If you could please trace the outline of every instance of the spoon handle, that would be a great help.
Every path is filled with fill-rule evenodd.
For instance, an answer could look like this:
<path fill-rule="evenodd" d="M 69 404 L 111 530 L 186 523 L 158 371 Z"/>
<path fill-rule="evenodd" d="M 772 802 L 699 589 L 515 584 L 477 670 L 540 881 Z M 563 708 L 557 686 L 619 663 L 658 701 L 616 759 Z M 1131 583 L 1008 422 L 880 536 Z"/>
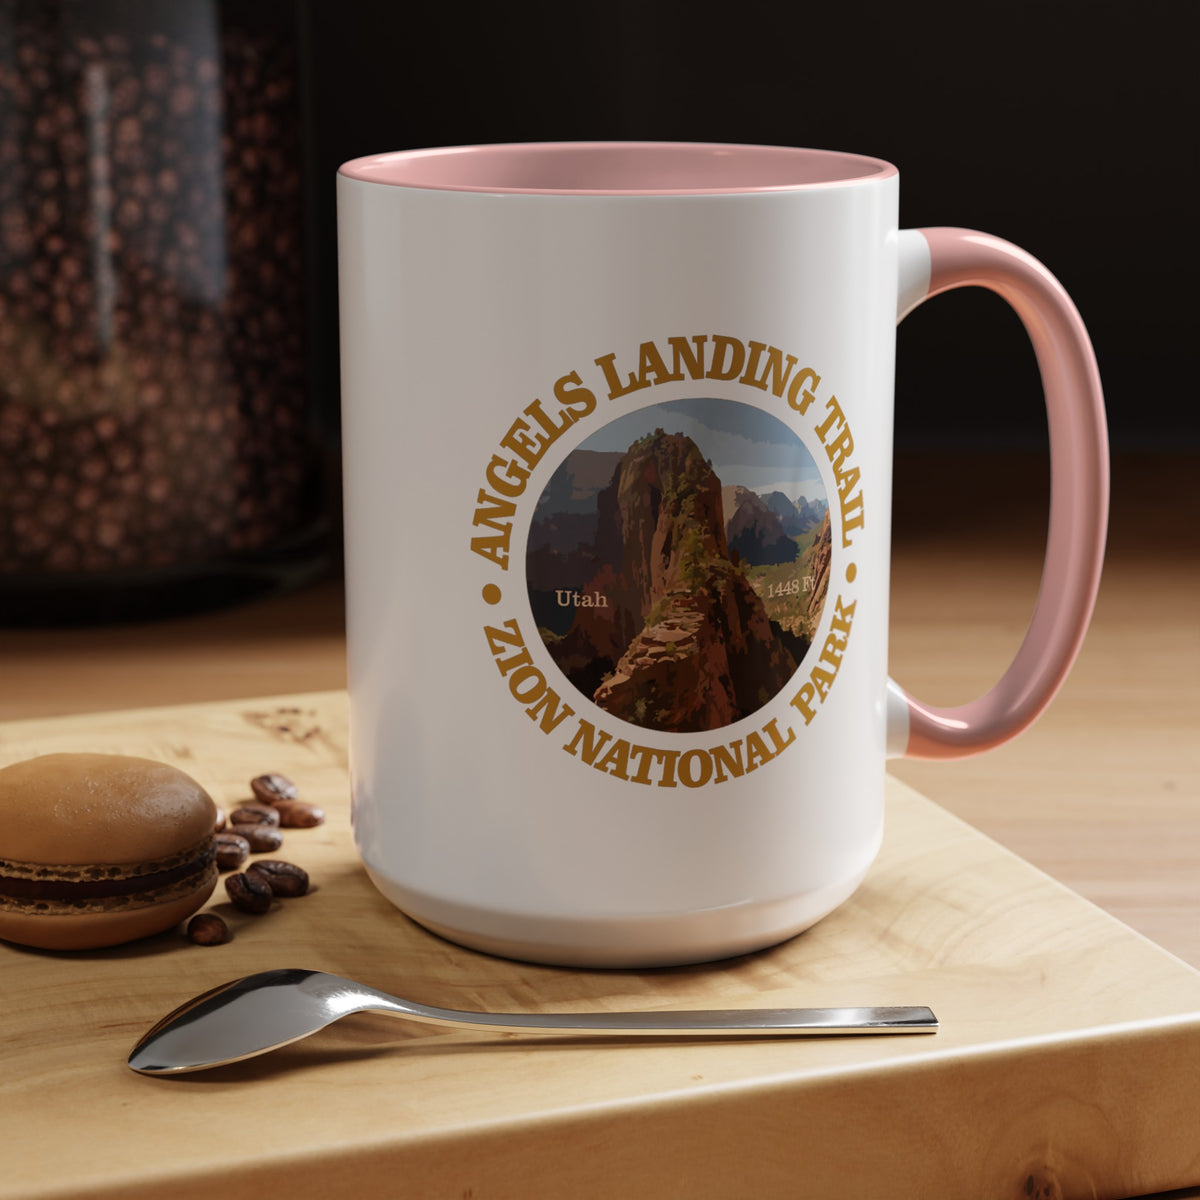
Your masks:
<path fill-rule="evenodd" d="M 736 1009 L 624 1012 L 552 1013 L 478 1013 L 421 1005 L 405 1001 L 402 1009 L 416 1020 L 448 1026 L 470 1025 L 500 1032 L 554 1031 L 571 1036 L 590 1033 L 659 1037 L 707 1037 L 923 1033 L 937 1032 L 939 1022 L 929 1007 L 913 1006 L 769 1009 Z"/>
<path fill-rule="evenodd" d="M 240 1061 L 308 1037 L 342 1017 L 359 1012 L 379 1012 L 437 1026 L 476 1029 L 503 1033 L 548 1032 L 571 1038 L 583 1035 L 704 1038 L 930 1033 L 938 1029 L 937 1017 L 926 1007 L 781 1008 L 620 1012 L 494 1013 L 443 1008 L 410 1001 L 327 972 L 280 968 L 231 981 L 194 998 L 163 1018 L 140 1039 L 128 1056 L 128 1066 L 143 1074 L 156 1075 L 188 1072 Z"/>

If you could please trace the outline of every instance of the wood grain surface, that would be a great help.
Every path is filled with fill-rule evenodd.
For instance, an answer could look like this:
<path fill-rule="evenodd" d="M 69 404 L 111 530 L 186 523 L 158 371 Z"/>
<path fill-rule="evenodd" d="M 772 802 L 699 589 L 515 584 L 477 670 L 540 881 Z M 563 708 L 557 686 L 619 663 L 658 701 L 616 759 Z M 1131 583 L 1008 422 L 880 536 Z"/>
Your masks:
<path fill-rule="evenodd" d="M 1113 500 L 1106 564 L 1093 620 L 1074 669 L 1050 708 L 1030 730 L 997 751 L 952 763 L 893 762 L 892 773 L 1192 964 L 1200 968 L 1200 531 L 1200 460 L 1191 454 L 1120 457 L 1113 467 Z M 898 461 L 891 603 L 891 673 L 901 684 L 931 704 L 968 701 L 999 676 L 1021 641 L 1036 597 L 1044 551 L 1048 468 L 1037 456 L 997 455 L 958 462 L 951 456 L 930 455 Z"/>
<path fill-rule="evenodd" d="M 376 893 L 355 861 L 349 833 L 343 692 L 8 723 L 0 727 L 0 763 L 65 748 L 146 754 L 187 769 L 226 806 L 248 797 L 251 776 L 281 770 L 330 815 L 320 828 L 289 831 L 281 856 L 309 868 L 316 890 L 255 919 L 226 909 L 236 936 L 224 947 L 193 947 L 174 932 L 121 948 L 70 956 L 0 945 L 5 1011 L 0 1060 L 4 1200 L 195 1198 L 383 1196 L 426 1200 L 657 1197 L 845 1200 L 938 1198 L 1119 1197 L 1200 1183 L 1200 975 L 903 785 L 890 783 L 886 845 L 858 895 L 811 931 L 773 950 L 709 966 L 638 972 L 574 971 L 502 961 L 453 946 L 411 924 Z M 646 1045 L 442 1032 L 361 1015 L 271 1056 L 199 1075 L 154 1080 L 130 1073 L 123 1060 L 138 1034 L 192 993 L 273 965 L 314 967 L 352 976 L 419 1001 L 496 1010 L 930 1003 L 943 1023 L 936 1036 Z"/>
<path fill-rule="evenodd" d="M 1050 709 L 1032 729 L 998 751 L 955 763 L 895 762 L 895 775 L 1192 964 L 1200 968 L 1200 527 L 1200 457 L 1159 453 L 1121 456 L 1114 464 L 1112 513 L 1106 566 L 1093 623 L 1074 670 Z M 1045 455 L 946 453 L 897 457 L 893 525 L 891 669 L 895 679 L 930 704 L 970 700 L 999 676 L 1021 640 L 1036 596 L 1045 539 L 1048 479 Z M 0 631 L 0 720 L 340 688 L 345 686 L 344 623 L 340 577 L 254 604 L 184 618 L 104 627 Z"/>
<path fill-rule="evenodd" d="M 1200 968 L 1200 540 L 1200 459 L 1184 454 L 1125 455 L 1114 464 L 1113 508 L 1106 568 L 1093 624 L 1071 678 L 1040 723 L 1009 746 L 975 759 L 949 764 L 894 763 L 894 774 L 1191 964 Z M 1001 672 L 1022 636 L 1037 589 L 1045 533 L 1046 471 L 1043 455 L 932 453 L 898 458 L 893 526 L 892 674 L 922 699 L 941 704 L 969 700 Z M 0 632 L 0 721 L 341 688 L 345 681 L 341 581 L 335 576 L 303 590 L 223 611 L 131 625 Z M 111 1036 L 107 1052 L 187 991 L 223 978 L 222 970 L 175 954 Z M 5 997 L 17 996 L 21 1024 L 6 1016 L 0 1028 L 44 1041 L 51 1023 L 42 1020 L 37 1037 L 26 1032 L 46 991 L 25 992 L 13 965 L 43 962 L 43 956 L 0 947 Z M 229 974 L 257 968 L 267 926 L 209 954 L 237 956 Z M 88 963 L 69 972 L 74 984 L 96 970 L 101 994 L 122 976 L 127 951 L 111 965 Z M 3 1121 L 30 1094 L 7 1072 L 0 1090 Z M 70 1066 L 64 1059 L 58 1076 L 36 1075 L 65 1110 Z M 58 1161 L 50 1134 L 34 1138 L 21 1163 Z M 258 772 L 260 744 L 238 718 L 228 725 Z M 89 1097 L 98 1077 L 138 1096 L 109 1062 L 89 1067 Z M 238 771 L 207 763 L 209 786 L 240 790 Z M 201 1095 L 220 1090 L 229 1104 L 241 1089 L 216 1080 L 190 1086 Z M 40 1195 L 79 1195 L 51 1175 L 39 1181 Z M 189 743 L 167 737 L 147 714 L 145 728 L 159 729 L 163 755 Z M 375 971 L 377 963 L 353 945 L 347 960 Z M 690 1194 L 681 1180 L 660 1188 L 660 1195 Z M 75 1008 L 47 1008 L 73 1028 Z M 16 1044 L 10 1036 L 0 1053 L 6 1067 Z M 125 729 L 128 745 L 143 745 L 143 734 Z M 11 1178 L 0 1195 L 25 1195 Z M 344 787 L 334 775 L 310 786 Z M 215 1162 L 225 1152 L 224 1139 L 208 1152 Z M 3 1139 L 0 1169 L 15 1141 Z M 159 950 L 132 956 L 160 962 Z M 749 1195 L 732 1182 L 726 1196 Z M 1200 1188 L 1172 1194 L 1200 1198 Z M 523 1162 L 513 1145 L 512 1171 Z M 34 1106 L 34 1127 L 47 1109 Z M 853 1189 L 854 1165 L 842 1185 Z M 1178 1097 L 1190 1102 L 1191 1084 Z"/>

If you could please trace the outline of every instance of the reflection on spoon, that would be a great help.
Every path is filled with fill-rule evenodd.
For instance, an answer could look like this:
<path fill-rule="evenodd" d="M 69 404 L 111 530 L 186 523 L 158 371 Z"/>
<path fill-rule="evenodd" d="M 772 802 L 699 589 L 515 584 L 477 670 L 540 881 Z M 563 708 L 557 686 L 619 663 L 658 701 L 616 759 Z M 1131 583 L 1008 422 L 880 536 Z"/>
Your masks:
<path fill-rule="evenodd" d="M 164 1017 L 139 1040 L 127 1059 L 131 1069 L 149 1075 L 174 1074 L 219 1066 L 262 1054 L 307 1037 L 347 1014 L 362 1012 L 383 1013 L 438 1026 L 469 1027 L 496 1032 L 551 1031 L 569 1036 L 590 1035 L 665 1037 L 766 1037 L 815 1035 L 935 1033 L 939 1022 L 926 1007 L 887 1007 L 705 1010 L 529 1014 L 469 1012 L 429 1006 L 408 1001 L 334 974 L 300 969 L 280 969 L 259 973 L 227 983 L 200 995 Z"/>

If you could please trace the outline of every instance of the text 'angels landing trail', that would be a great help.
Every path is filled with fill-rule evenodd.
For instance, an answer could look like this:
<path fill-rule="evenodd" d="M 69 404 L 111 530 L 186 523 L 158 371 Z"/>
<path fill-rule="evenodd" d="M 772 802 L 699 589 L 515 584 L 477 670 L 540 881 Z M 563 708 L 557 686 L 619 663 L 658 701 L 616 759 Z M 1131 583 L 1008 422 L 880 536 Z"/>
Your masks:
<path fill-rule="evenodd" d="M 531 530 L 526 562 L 530 599 L 541 637 L 557 665 L 578 690 L 611 715 L 645 728 L 673 732 L 699 732 L 728 726 L 755 712 L 784 689 L 811 644 L 829 581 L 830 519 L 818 474 L 800 440 L 780 422 L 766 416 L 757 439 L 744 435 L 745 405 L 698 399 L 659 405 L 636 416 L 645 431 L 629 440 L 633 425 L 617 422 L 566 457 L 543 491 Z M 792 502 L 780 485 L 799 497 Z"/>

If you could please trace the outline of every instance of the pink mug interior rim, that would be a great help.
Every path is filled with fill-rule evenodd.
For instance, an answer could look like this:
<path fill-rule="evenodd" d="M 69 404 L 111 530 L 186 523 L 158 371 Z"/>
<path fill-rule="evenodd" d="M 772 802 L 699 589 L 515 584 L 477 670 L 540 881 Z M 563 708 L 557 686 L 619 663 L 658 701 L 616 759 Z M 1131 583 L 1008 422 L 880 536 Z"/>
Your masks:
<path fill-rule="evenodd" d="M 338 173 L 352 179 L 406 188 L 509 194 L 574 195 L 705 195 L 792 191 L 878 181 L 897 174 L 896 168 L 886 161 L 862 155 L 794 147 L 688 142 L 613 142 L 490 144 L 410 150 L 359 157 L 343 164 Z"/>

